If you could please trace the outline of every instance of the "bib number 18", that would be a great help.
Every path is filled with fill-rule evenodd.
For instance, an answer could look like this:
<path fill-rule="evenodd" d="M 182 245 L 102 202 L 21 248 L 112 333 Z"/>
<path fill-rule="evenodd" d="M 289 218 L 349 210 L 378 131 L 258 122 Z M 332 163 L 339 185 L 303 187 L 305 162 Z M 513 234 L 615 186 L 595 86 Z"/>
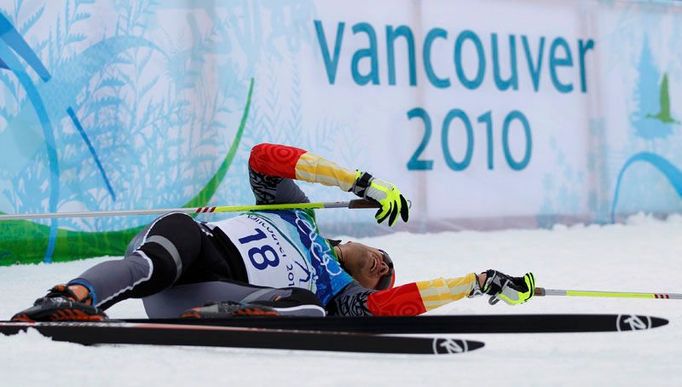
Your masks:
<path fill-rule="evenodd" d="M 259 270 L 263 270 L 270 266 L 274 267 L 278 266 L 280 262 L 279 257 L 273 247 L 267 244 L 265 244 L 259 247 L 251 247 L 247 253 L 250 261 L 255 268 Z M 267 238 L 267 236 L 260 228 L 255 228 L 256 233 L 239 239 L 237 240 L 243 245 L 249 244 Z"/>

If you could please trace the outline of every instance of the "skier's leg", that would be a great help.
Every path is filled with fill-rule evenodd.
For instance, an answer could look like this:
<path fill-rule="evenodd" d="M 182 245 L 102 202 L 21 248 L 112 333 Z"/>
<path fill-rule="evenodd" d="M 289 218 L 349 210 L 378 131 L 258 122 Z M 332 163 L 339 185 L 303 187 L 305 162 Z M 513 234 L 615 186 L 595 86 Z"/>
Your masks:
<path fill-rule="evenodd" d="M 207 282 L 179 285 L 142 299 L 149 318 L 171 318 L 180 316 L 202 318 L 213 318 L 230 317 L 238 315 L 284 315 L 325 316 L 325 311 L 317 297 L 310 291 L 300 288 L 268 288 L 226 281 L 213 281 Z"/>
<path fill-rule="evenodd" d="M 69 282 L 68 285 L 84 285 L 94 296 L 94 305 L 105 309 L 122 300 L 129 298 L 141 298 L 156 293 L 173 285 L 181 275 L 198 257 L 201 250 L 201 228 L 190 216 L 180 213 L 171 213 L 159 218 L 135 238 L 123 260 L 104 262 L 88 270 L 75 279 Z"/>
<path fill-rule="evenodd" d="M 66 284 L 55 286 L 48 295 L 37 300 L 32 307 L 17 314 L 14 318 L 24 320 L 55 320 L 88 319 L 87 315 L 103 318 L 103 310 L 122 300 L 129 298 L 140 298 L 153 294 L 171 286 L 199 255 L 202 241 L 200 227 L 189 215 L 178 213 L 170 213 L 158 218 L 135 238 L 124 259 L 103 262 L 94 266 Z"/>

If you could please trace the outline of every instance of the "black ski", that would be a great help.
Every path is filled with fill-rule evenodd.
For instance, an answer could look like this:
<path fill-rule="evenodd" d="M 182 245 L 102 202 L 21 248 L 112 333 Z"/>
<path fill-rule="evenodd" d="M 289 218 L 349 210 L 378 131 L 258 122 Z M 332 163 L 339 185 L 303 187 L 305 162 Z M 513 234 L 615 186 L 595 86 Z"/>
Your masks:
<path fill-rule="evenodd" d="M 0 334 L 13 335 L 29 329 L 35 329 L 43 335 L 56 340 L 90 345 L 95 344 L 136 344 L 225 347 L 277 349 L 403 354 L 451 354 L 467 352 L 483 347 L 484 343 L 479 341 L 444 338 L 385 336 L 357 333 L 229 327 L 223 326 L 193 325 L 186 320 L 181 324 L 142 322 L 41 322 L 34 323 L 12 322 L 0 322 Z"/>
<path fill-rule="evenodd" d="M 128 322 L 147 322 L 220 326 L 251 327 L 274 329 L 290 329 L 391 334 L 438 334 L 489 333 L 544 333 L 629 331 L 649 329 L 666 325 L 668 320 L 657 317 L 635 315 L 615 314 L 510 314 L 508 315 L 435 315 L 408 317 L 323 317 L 319 318 L 303 317 L 263 317 L 216 319 L 182 319 L 124 320 Z"/>

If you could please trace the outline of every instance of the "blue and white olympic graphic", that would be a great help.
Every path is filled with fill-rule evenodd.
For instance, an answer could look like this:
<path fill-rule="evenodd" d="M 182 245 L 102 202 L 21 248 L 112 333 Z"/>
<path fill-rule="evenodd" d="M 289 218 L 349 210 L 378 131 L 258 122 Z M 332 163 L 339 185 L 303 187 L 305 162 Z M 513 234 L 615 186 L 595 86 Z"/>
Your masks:
<path fill-rule="evenodd" d="M 0 213 L 16 213 L 154 208 L 252 203 L 246 166 L 250 147 L 260 142 L 284 143 L 308 149 L 349 168 L 368 171 L 399 186 L 413 204 L 411 222 L 398 228 L 422 231 L 460 227 L 549 226 L 557 222 L 609 222 L 638 211 L 665 214 L 682 210 L 682 64 L 675 54 L 682 51 L 682 3 L 663 1 L 529 0 L 501 1 L 436 0 L 322 1 L 169 1 L 37 0 L 0 4 Z M 13 224 L 10 239 L 38 237 L 48 241 L 36 245 L 46 261 L 60 251 L 59 237 L 67 231 L 76 233 L 81 242 L 105 232 L 111 241 L 150 221 L 147 217 L 85 219 L 59 219 Z M 366 211 L 326 211 L 318 217 L 324 232 L 363 235 L 384 231 Z M 308 196 L 320 201 L 345 199 L 347 195 L 332 188 L 303 184 Z M 0 238 L 0 262 L 15 260 L 15 246 Z"/>

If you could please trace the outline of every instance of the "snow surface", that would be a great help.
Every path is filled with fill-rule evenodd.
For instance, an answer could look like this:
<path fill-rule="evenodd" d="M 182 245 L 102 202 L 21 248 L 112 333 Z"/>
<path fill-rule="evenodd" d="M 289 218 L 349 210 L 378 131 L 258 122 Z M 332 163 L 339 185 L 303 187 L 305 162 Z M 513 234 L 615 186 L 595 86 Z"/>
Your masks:
<path fill-rule="evenodd" d="M 652 315 L 670 319 L 670 325 L 648 331 L 615 333 L 453 335 L 486 341 L 486 347 L 471 353 L 447 356 L 342 354 L 325 352 L 136 346 L 107 346 L 91 347 L 51 341 L 34 332 L 11 337 L 0 337 L 0 386 L 26 386 L 47 384 L 54 386 L 100 385 L 105 386 L 198 385 L 269 386 L 444 386 L 463 385 L 490 386 L 520 384 L 534 386 L 572 386 L 682 385 L 682 300 L 622 299 L 563 297 L 537 297 L 526 304 L 515 307 L 504 305 L 489 306 L 484 298 L 462 300 L 437 310 L 437 314 L 548 313 L 620 313 Z M 516 230 L 492 232 L 455 232 L 432 234 L 399 233 L 360 241 L 389 250 L 396 264 L 399 283 L 450 276 L 493 268 L 512 274 L 534 271 L 538 285 L 548 288 L 681 293 L 682 289 L 682 216 L 672 216 L 664 222 L 645 216 L 635 216 L 624 225 L 556 227 L 551 230 Z M 28 306 L 54 284 L 69 280 L 102 258 L 62 264 L 0 267 L 0 319 L 7 319 L 15 312 Z M 130 299 L 108 310 L 111 317 L 144 317 L 140 301 Z"/>

